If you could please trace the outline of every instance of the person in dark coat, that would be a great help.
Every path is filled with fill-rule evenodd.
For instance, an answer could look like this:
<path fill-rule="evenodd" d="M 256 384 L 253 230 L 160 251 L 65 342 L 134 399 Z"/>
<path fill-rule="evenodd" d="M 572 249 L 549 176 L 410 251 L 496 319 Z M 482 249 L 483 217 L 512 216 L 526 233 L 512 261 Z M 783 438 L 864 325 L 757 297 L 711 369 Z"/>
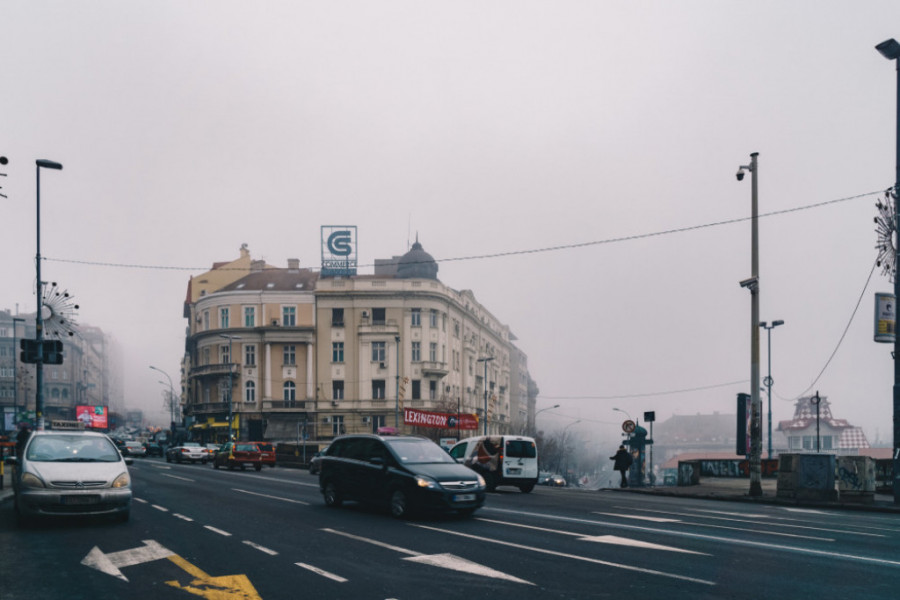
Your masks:
<path fill-rule="evenodd" d="M 26 424 L 22 424 L 18 433 L 16 437 L 16 456 L 21 457 L 24 450 L 25 445 L 31 433 L 30 427 Z"/>
<path fill-rule="evenodd" d="M 626 450 L 624 445 L 620 445 L 618 450 L 614 456 L 609 458 L 614 461 L 614 470 L 620 471 L 621 477 L 620 487 L 624 488 L 628 487 L 628 483 L 626 473 L 633 461 L 631 454 Z"/>

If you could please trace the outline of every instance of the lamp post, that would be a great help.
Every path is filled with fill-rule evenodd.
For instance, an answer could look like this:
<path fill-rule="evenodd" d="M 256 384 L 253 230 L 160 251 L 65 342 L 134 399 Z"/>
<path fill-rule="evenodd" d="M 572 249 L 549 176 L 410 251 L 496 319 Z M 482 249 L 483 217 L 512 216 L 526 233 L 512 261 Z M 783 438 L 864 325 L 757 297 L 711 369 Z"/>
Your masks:
<path fill-rule="evenodd" d="M 534 413 L 532 429 L 532 433 L 536 432 L 536 417 L 542 412 L 561 407 L 557 404 L 550 407 L 544 408 L 539 410 Z"/>
<path fill-rule="evenodd" d="M 395 386 L 395 427 L 399 432 L 400 414 L 400 407 L 399 403 L 400 391 L 400 351 L 399 347 L 401 336 L 395 336 L 396 367 Z"/>
<path fill-rule="evenodd" d="M 875 46 L 885 59 L 896 61 L 897 76 L 896 125 L 895 180 L 893 193 L 895 210 L 894 219 L 894 229 L 895 235 L 900 235 L 900 216 L 896 208 L 898 199 L 900 199 L 900 43 L 892 38 Z M 893 486 L 894 504 L 900 504 L 900 337 L 895 337 L 894 348 L 893 423 Z M 900 262 L 900 243 L 895 242 L 896 259 L 894 265 L 894 293 L 895 299 L 900 298 L 900 279 L 896 270 Z"/>
<path fill-rule="evenodd" d="M 62 164 L 44 159 L 36 159 L 36 257 L 35 261 L 36 271 L 36 286 L 37 308 L 35 321 L 36 331 L 36 430 L 44 430 L 44 424 L 43 411 L 44 407 L 43 398 L 43 362 L 44 358 L 43 347 L 43 295 L 41 273 L 40 233 L 40 173 L 42 167 L 57 170 L 62 170 Z"/>
<path fill-rule="evenodd" d="M 772 443 L 772 416 L 771 391 L 774 381 L 771 375 L 771 330 L 776 327 L 784 324 L 784 320 L 776 320 L 768 324 L 762 321 L 759 326 L 767 330 L 768 346 L 767 354 L 768 364 L 768 374 L 764 381 L 767 388 L 767 394 L 768 398 L 767 402 L 768 420 L 768 458 L 772 459 L 773 450 Z"/>
<path fill-rule="evenodd" d="M 240 340 L 241 336 L 235 336 L 224 334 L 219 334 L 219 337 L 229 340 L 229 383 L 227 392 L 228 400 L 228 412 L 227 423 L 228 429 L 226 442 L 230 442 L 233 438 L 233 403 L 232 399 L 233 393 L 234 360 L 233 355 L 233 340 L 237 339 Z"/>
<path fill-rule="evenodd" d="M 171 377 L 164 371 L 154 366 L 150 365 L 149 368 L 153 370 L 157 371 L 161 373 L 167 378 L 169 387 L 169 394 L 170 403 L 169 401 L 170 413 L 171 429 L 174 438 L 175 421 L 174 406 L 174 400 L 175 396 Z"/>
<path fill-rule="evenodd" d="M 477 359 L 477 362 L 482 362 L 484 365 L 484 378 L 483 382 L 484 392 L 484 402 L 483 423 L 483 435 L 487 435 L 487 419 L 488 397 L 487 374 L 487 363 L 495 359 L 492 357 L 485 357 Z"/>
<path fill-rule="evenodd" d="M 14 402 L 14 420 L 17 421 L 18 417 L 18 380 L 17 373 L 18 355 L 16 350 L 18 345 L 16 323 L 21 321 L 24 325 L 25 319 L 13 317 L 13 326 L 13 380 Z M 14 428 L 18 428 L 18 422 L 14 422 Z"/>
<path fill-rule="evenodd" d="M 736 176 L 739 182 L 744 178 L 744 171 L 751 171 L 751 277 L 740 282 L 741 286 L 749 289 L 751 296 L 751 423 L 750 430 L 751 441 L 749 467 L 750 471 L 750 486 L 749 495 L 757 497 L 762 495 L 760 462 L 762 446 L 761 410 L 759 366 L 759 283 L 758 238 L 758 153 L 754 151 L 751 155 L 750 165 L 739 166 Z"/>

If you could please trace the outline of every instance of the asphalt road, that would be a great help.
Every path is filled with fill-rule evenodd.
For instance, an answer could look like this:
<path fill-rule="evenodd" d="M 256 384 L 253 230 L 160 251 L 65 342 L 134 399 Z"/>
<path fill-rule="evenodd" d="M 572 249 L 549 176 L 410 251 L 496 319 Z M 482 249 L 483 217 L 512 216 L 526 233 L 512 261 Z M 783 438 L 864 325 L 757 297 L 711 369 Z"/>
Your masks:
<path fill-rule="evenodd" d="M 900 515 L 824 510 L 570 489 L 538 488 L 529 495 L 502 487 L 472 519 L 442 517 L 397 521 L 384 511 L 348 504 L 342 509 L 325 508 L 314 477 L 303 471 L 282 468 L 241 471 L 214 470 L 210 465 L 168 464 L 159 459 L 145 459 L 132 465 L 135 499 L 130 523 L 117 524 L 100 520 L 47 522 L 23 530 L 16 527 L 10 500 L 0 507 L 0 586 L 1 600 L 47 599 L 254 598 L 438 599 L 605 598 L 677 599 L 766 598 L 898 598 L 900 587 Z"/>

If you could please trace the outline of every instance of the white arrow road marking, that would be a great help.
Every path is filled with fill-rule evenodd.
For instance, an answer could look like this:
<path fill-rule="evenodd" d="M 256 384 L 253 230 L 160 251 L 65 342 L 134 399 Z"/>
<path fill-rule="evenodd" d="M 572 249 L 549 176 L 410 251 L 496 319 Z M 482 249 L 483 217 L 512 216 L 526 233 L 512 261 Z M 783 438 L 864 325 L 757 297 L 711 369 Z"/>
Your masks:
<path fill-rule="evenodd" d="M 331 529 L 325 528 L 324 531 L 367 543 L 409 555 L 405 560 L 454 570 L 467 573 L 500 579 L 531 585 L 535 584 L 489 568 L 477 563 L 472 562 L 450 554 L 428 555 L 375 540 Z"/>
<path fill-rule="evenodd" d="M 308 564 L 297 562 L 296 565 L 315 573 L 338 582 L 343 583 L 348 581 L 347 579 Z"/>
<path fill-rule="evenodd" d="M 675 547 L 662 545 L 616 536 L 609 535 L 593 536 L 587 536 L 581 533 L 552 529 L 529 525 L 480 518 L 477 520 L 496 524 L 570 536 L 579 538 L 580 541 L 585 541 L 653 549 L 708 556 L 708 554 Z"/>
<path fill-rule="evenodd" d="M 676 523 L 681 521 L 677 519 L 673 519 L 658 517 L 653 517 L 638 515 L 628 515 L 619 513 L 615 513 L 594 511 L 593 514 L 597 514 L 637 520 L 644 520 L 661 523 Z"/>
<path fill-rule="evenodd" d="M 144 546 L 107 554 L 102 552 L 96 545 L 80 563 L 128 582 L 127 578 L 121 573 L 120 568 L 130 566 L 161 559 L 174 555 L 174 553 L 152 540 L 143 540 Z"/>

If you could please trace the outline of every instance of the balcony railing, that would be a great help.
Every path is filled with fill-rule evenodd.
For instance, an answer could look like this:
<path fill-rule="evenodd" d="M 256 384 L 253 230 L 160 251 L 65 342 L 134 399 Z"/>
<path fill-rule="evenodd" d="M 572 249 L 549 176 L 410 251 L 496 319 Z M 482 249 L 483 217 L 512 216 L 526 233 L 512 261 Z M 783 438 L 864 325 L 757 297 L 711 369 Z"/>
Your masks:
<path fill-rule="evenodd" d="M 190 376 L 226 376 L 233 372 L 237 373 L 235 367 L 238 366 L 234 363 L 216 363 L 218 364 L 200 365 L 192 367 L 190 371 Z"/>

